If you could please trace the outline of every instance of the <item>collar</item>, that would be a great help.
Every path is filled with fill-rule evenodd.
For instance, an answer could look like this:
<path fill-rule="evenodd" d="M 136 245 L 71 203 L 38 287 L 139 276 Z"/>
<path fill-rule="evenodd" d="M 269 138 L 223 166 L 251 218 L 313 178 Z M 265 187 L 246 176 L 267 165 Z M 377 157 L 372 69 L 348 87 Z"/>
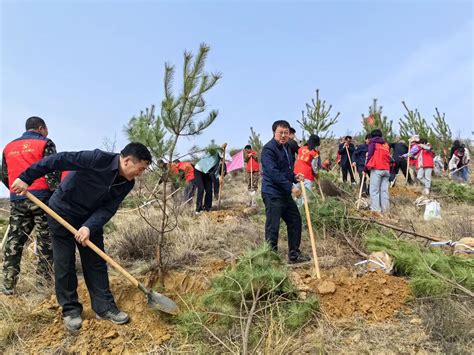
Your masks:
<path fill-rule="evenodd" d="M 22 138 L 38 138 L 45 139 L 47 138 L 43 136 L 39 133 L 34 131 L 25 131 L 22 136 Z"/>

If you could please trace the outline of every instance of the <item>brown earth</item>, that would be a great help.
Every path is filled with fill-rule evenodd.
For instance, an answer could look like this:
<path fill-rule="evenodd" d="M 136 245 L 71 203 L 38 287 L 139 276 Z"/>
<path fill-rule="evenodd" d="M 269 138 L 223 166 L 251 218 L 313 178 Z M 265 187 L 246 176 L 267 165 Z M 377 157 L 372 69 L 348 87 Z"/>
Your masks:
<path fill-rule="evenodd" d="M 30 352 L 58 351 L 95 353 L 100 352 L 138 352 L 151 351 L 156 346 L 167 340 L 171 337 L 173 327 L 167 322 L 164 315 L 152 310 L 147 306 L 145 297 L 142 292 L 130 285 L 126 281 L 116 278 L 111 278 L 111 286 L 118 306 L 130 315 L 131 321 L 124 325 L 116 325 L 107 321 L 97 320 L 91 308 L 87 291 L 84 282 L 80 282 L 78 289 L 79 298 L 84 307 L 82 328 L 77 336 L 73 335 L 66 331 L 63 324 L 59 307 L 54 296 L 39 305 L 33 312 L 39 314 L 54 313 L 54 320 L 34 336 L 28 338 L 24 345 L 25 351 Z"/>
<path fill-rule="evenodd" d="M 246 213 L 244 212 L 244 208 L 234 208 L 230 209 L 212 210 L 204 214 L 204 216 L 205 216 L 214 222 L 220 223 L 224 223 L 229 220 L 241 218 L 246 216 Z"/>
<path fill-rule="evenodd" d="M 308 292 L 314 292 L 318 294 L 320 298 L 322 311 L 327 314 L 330 318 L 350 318 L 356 316 L 361 316 L 367 319 L 375 321 L 381 321 L 394 316 L 397 311 L 403 308 L 410 294 L 408 284 L 404 279 L 386 274 L 382 271 L 378 271 L 364 274 L 360 276 L 347 269 L 334 269 L 325 273 L 320 280 L 315 279 L 309 272 L 300 273 L 296 277 L 296 282 L 297 286 L 301 291 Z"/>
<path fill-rule="evenodd" d="M 27 337 L 24 344 L 24 351 L 31 352 L 57 351 L 94 353 L 101 352 L 147 352 L 152 351 L 163 342 L 171 338 L 174 328 L 167 315 L 153 310 L 147 306 L 146 298 L 144 294 L 120 277 L 110 277 L 110 284 L 118 307 L 129 314 L 131 321 L 124 325 L 116 325 L 110 322 L 96 319 L 95 314 L 91 308 L 89 295 L 84 282 L 80 281 L 78 289 L 79 299 L 83 305 L 83 325 L 78 335 L 73 335 L 65 330 L 62 319 L 59 306 L 54 295 L 41 303 L 33 310 L 33 314 L 38 317 L 53 319 L 38 333 Z M 212 260 L 202 267 L 199 274 L 173 271 L 166 274 L 163 288 L 170 291 L 165 294 L 180 303 L 180 296 L 190 293 L 199 293 L 209 288 L 209 281 L 208 277 L 223 269 L 228 264 L 223 260 Z M 152 275 L 148 275 L 146 279 L 141 281 L 147 284 L 154 283 Z M 17 303 L 15 307 L 22 307 Z"/>
<path fill-rule="evenodd" d="M 389 193 L 391 197 L 395 197 L 416 198 L 420 196 L 420 194 L 416 192 L 413 188 L 411 188 L 404 186 L 395 186 L 389 189 Z"/>

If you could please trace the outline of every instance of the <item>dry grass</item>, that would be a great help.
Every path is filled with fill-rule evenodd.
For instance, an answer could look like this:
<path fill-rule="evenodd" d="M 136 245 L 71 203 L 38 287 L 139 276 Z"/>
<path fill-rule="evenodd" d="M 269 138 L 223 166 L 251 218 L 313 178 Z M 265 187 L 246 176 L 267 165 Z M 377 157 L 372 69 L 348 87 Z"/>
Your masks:
<path fill-rule="evenodd" d="M 440 344 L 444 353 L 468 353 L 473 350 L 474 342 L 474 302 L 472 299 L 452 298 L 433 298 L 419 300 L 417 310 L 423 320 L 423 325 L 426 331 L 430 336 L 432 340 Z"/>
<path fill-rule="evenodd" d="M 334 321 L 324 318 L 311 322 L 300 333 L 291 335 L 290 348 L 286 348 L 285 353 L 434 353 L 447 352 L 468 353 L 472 346 L 472 334 L 461 331 L 472 328 L 472 304 L 460 303 L 456 300 L 442 301 L 425 300 L 419 303 L 412 303 L 394 318 L 383 323 L 373 323 L 358 319 Z M 164 260 L 170 268 L 190 268 L 199 271 L 205 261 L 216 259 L 234 259 L 244 250 L 262 243 L 264 239 L 264 209 L 258 192 L 260 212 L 252 217 L 232 216 L 219 223 L 205 214 L 194 217 L 192 206 L 181 211 L 179 217 L 179 226 L 168 235 L 165 247 Z M 22 262 L 22 271 L 18 285 L 18 295 L 14 299 L 0 296 L 0 352 L 22 352 L 22 339 L 33 334 L 46 323 L 54 320 L 47 314 L 31 316 L 31 312 L 44 300 L 51 296 L 53 290 L 35 289 L 35 257 L 27 250 Z M 457 240 L 465 236 L 472 236 L 473 227 L 474 206 L 441 200 L 443 220 L 437 221 L 423 221 L 423 210 L 417 210 L 411 198 L 393 197 L 394 206 L 389 219 L 390 223 L 414 229 L 421 233 L 436 235 L 448 240 Z M 152 263 L 155 251 L 156 234 L 146 225 L 137 213 L 117 214 L 113 220 L 114 230 L 106 236 L 106 250 L 123 265 L 131 269 Z M 322 230 L 316 230 L 318 254 L 322 268 L 351 265 L 361 257 L 355 255 L 341 236 L 332 232 L 323 237 Z M 245 207 L 248 201 L 243 174 L 225 180 L 222 207 L 226 209 Z M 170 342 L 154 350 L 168 352 L 209 352 L 213 349 L 197 348 L 195 344 L 173 342 L 173 337 Z M 311 249 L 308 235 L 305 229 L 302 239 L 302 252 L 311 255 Z M 280 234 L 280 253 L 286 255 L 286 232 Z M 158 213 L 151 211 L 149 217 L 151 223 L 158 217 Z M 405 235 L 401 238 L 415 239 Z M 444 323 L 436 322 L 442 318 Z"/>

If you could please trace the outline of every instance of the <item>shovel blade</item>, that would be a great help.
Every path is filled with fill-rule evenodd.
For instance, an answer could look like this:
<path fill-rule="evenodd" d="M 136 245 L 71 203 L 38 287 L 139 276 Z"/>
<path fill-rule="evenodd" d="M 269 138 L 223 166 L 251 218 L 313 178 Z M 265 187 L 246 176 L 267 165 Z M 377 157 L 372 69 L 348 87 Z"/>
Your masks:
<path fill-rule="evenodd" d="M 148 305 L 153 308 L 169 314 L 175 315 L 179 313 L 179 309 L 176 303 L 169 298 L 163 295 L 152 290 L 148 290 L 147 295 Z"/>

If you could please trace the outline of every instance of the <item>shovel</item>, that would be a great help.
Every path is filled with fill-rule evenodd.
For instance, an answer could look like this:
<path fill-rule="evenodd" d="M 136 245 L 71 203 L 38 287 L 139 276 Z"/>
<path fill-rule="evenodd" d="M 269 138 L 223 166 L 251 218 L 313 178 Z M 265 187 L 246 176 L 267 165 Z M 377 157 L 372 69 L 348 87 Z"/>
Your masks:
<path fill-rule="evenodd" d="M 309 209 L 307 196 L 306 192 L 306 188 L 303 181 L 300 182 L 300 183 L 304 201 L 305 212 L 307 221 L 310 238 L 313 256 L 313 257 L 317 279 L 321 279 L 319 265 L 316 249 L 316 245 L 314 233 L 311 220 Z"/>
<path fill-rule="evenodd" d="M 358 198 L 356 205 L 357 210 L 361 209 L 360 208 L 360 204 L 362 196 L 362 193 L 366 176 L 366 174 L 364 170 L 362 173 L 362 179 L 360 183 L 360 186 Z"/>
<path fill-rule="evenodd" d="M 225 164 L 225 158 L 227 143 L 224 143 L 222 147 L 223 147 L 223 153 L 221 169 L 220 174 L 219 183 L 218 202 L 218 207 L 220 210 L 221 204 L 221 196 L 223 183 Z"/>
<path fill-rule="evenodd" d="M 127 278 L 130 283 L 144 293 L 147 297 L 148 305 L 153 308 L 163 312 L 175 315 L 179 312 L 178 306 L 172 300 L 165 296 L 150 289 L 148 289 L 134 277 L 124 269 L 114 260 L 89 240 L 87 240 L 85 244 L 113 267 L 126 278 Z M 26 197 L 41 208 L 65 228 L 75 235 L 79 232 L 71 225 L 45 204 L 29 192 L 26 192 Z"/>

